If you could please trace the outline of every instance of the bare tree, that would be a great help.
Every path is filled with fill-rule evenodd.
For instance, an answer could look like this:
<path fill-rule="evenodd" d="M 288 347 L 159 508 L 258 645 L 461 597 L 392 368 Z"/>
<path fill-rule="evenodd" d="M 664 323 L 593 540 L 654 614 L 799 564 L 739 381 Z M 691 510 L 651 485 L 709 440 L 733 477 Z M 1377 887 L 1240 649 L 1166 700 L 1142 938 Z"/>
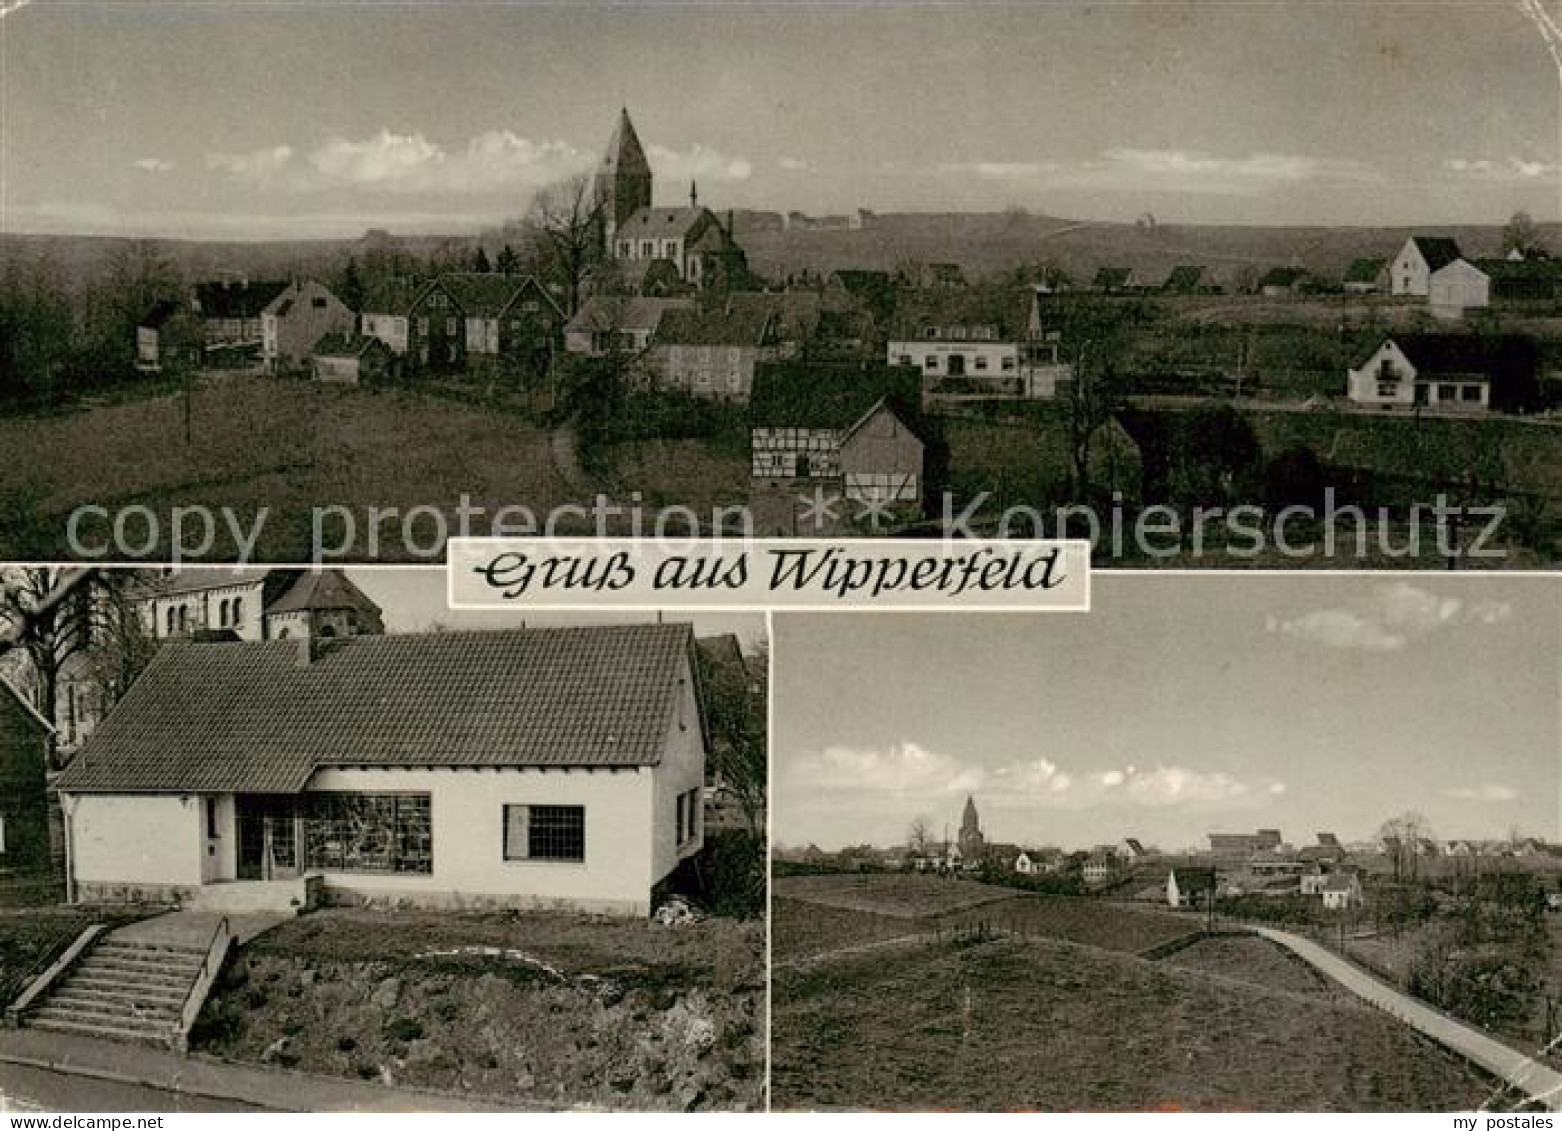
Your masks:
<path fill-rule="evenodd" d="M 1380 826 L 1376 838 L 1392 862 L 1396 880 L 1414 880 L 1418 874 L 1418 861 L 1423 842 L 1432 840 L 1434 835 L 1430 824 L 1422 814 L 1414 811 L 1407 811 L 1401 815 L 1389 819 Z"/>
<path fill-rule="evenodd" d="M 578 308 L 582 284 L 589 270 L 601 255 L 601 223 L 605 202 L 597 199 L 591 179 L 583 173 L 538 191 L 531 204 L 528 220 L 539 236 L 545 266 L 566 291 L 567 313 L 573 315 Z"/>
<path fill-rule="evenodd" d="M 908 848 L 911 855 L 918 859 L 924 859 L 932 855 L 936 842 L 931 822 L 925 815 L 918 815 L 913 820 L 908 831 Z"/>
<path fill-rule="evenodd" d="M 1520 210 L 1515 212 L 1504 227 L 1502 238 L 1503 253 L 1516 252 L 1527 258 L 1545 251 L 1541 237 L 1539 226 L 1528 212 Z"/>
<path fill-rule="evenodd" d="M 122 695 L 148 660 L 153 646 L 142 632 L 128 591 L 138 578 L 133 571 L 97 571 L 56 567 L 17 566 L 0 573 L 0 642 L 21 651 L 26 684 L 36 710 L 51 721 L 59 717 L 61 689 L 67 677 L 78 679 L 91 689 L 98 705 L 107 705 Z"/>

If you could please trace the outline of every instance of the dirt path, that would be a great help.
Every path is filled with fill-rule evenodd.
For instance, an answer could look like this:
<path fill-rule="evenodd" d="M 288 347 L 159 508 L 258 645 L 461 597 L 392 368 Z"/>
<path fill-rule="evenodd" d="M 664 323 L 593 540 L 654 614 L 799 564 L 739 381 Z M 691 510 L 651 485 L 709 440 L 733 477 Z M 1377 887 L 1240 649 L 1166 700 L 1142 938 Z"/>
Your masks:
<path fill-rule="evenodd" d="M 1291 951 L 1357 995 L 1475 1063 L 1552 1110 L 1562 1111 L 1562 1074 L 1405 995 L 1319 945 L 1297 935 L 1267 927 L 1255 927 L 1255 932 Z"/>
<path fill-rule="evenodd" d="M 821 963 L 893 946 L 900 946 L 936 938 L 934 932 L 922 932 L 864 943 L 856 944 L 785 961 L 774 962 L 772 966 L 773 970 L 799 970 Z"/>

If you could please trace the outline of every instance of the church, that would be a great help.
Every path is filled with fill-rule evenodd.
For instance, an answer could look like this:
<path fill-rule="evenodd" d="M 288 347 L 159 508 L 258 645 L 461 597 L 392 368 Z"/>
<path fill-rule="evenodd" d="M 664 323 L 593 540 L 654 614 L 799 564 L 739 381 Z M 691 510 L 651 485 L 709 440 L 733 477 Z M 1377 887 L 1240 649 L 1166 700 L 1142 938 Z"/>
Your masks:
<path fill-rule="evenodd" d="M 593 183 L 594 196 L 599 218 L 603 256 L 618 265 L 625 286 L 641 294 L 660 293 L 683 288 L 720 290 L 741 289 L 747 277 L 746 256 L 733 236 L 733 214 L 729 211 L 725 224 L 713 211 L 699 204 L 697 185 L 691 182 L 687 206 L 653 207 L 653 172 L 627 110 L 623 110 Z"/>

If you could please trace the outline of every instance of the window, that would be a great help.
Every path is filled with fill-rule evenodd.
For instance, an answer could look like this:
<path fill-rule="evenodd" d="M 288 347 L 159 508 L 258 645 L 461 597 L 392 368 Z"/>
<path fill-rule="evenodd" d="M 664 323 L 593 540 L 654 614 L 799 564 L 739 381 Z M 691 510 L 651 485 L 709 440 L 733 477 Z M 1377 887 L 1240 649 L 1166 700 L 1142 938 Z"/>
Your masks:
<path fill-rule="evenodd" d="M 977 370 L 986 370 L 988 367 L 988 357 L 984 354 L 977 354 L 974 359 L 974 368 Z"/>
<path fill-rule="evenodd" d="M 166 633 L 170 635 L 174 634 L 176 630 L 176 622 L 177 610 L 171 606 L 166 610 Z"/>
<path fill-rule="evenodd" d="M 1385 399 L 1391 399 L 1396 397 L 1398 392 L 1398 386 L 1396 382 L 1380 382 L 1377 385 L 1377 397 Z"/>
<path fill-rule="evenodd" d="M 243 605 L 242 598 L 237 597 L 232 600 L 231 607 L 231 622 L 236 628 L 240 623 Z"/>
<path fill-rule="evenodd" d="M 1001 360 L 1001 369 L 1006 372 L 1013 371 L 1016 367 L 1016 358 L 1013 356 L 1004 356 Z"/>
<path fill-rule="evenodd" d="M 900 354 L 897 359 L 897 363 L 904 366 L 908 366 L 913 364 L 913 357 L 909 354 Z"/>
<path fill-rule="evenodd" d="M 431 804 L 429 794 L 369 793 L 311 793 L 300 800 L 306 867 L 324 871 L 432 874 Z"/>
<path fill-rule="evenodd" d="M 1461 387 L 1461 400 L 1468 403 L 1477 403 L 1481 401 L 1481 387 L 1478 385 L 1466 385 Z"/>
<path fill-rule="evenodd" d="M 459 324 L 459 320 L 455 317 L 447 317 L 445 321 L 445 333 L 448 335 L 454 335 L 458 332 Z"/>
<path fill-rule="evenodd" d="M 584 807 L 563 805 L 507 805 L 503 807 L 504 829 L 504 860 L 518 861 L 523 860 L 584 861 Z"/>
<path fill-rule="evenodd" d="M 208 796 L 204 801 L 206 824 L 206 835 L 208 839 L 214 840 L 219 838 L 217 811 L 217 798 Z"/>
<path fill-rule="evenodd" d="M 700 807 L 699 789 L 695 788 L 679 794 L 676 799 L 676 844 L 681 848 L 694 839 L 698 835 Z"/>
<path fill-rule="evenodd" d="M 926 370 L 931 371 L 938 369 L 938 355 L 929 354 L 925 358 L 924 364 Z"/>
<path fill-rule="evenodd" d="M 323 297 L 316 297 L 312 299 L 311 305 L 314 309 L 324 309 L 327 305 L 326 299 Z"/>

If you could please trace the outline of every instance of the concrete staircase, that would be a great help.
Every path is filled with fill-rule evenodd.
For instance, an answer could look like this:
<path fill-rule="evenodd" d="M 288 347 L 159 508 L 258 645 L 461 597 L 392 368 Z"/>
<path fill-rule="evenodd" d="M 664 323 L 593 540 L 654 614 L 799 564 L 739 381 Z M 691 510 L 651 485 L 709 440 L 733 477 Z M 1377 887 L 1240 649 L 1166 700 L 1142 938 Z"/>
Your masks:
<path fill-rule="evenodd" d="M 41 1000 L 26 1011 L 22 1023 L 31 1028 L 171 1046 L 178 1044 L 180 1017 L 202 970 L 206 949 L 161 942 L 122 939 L 110 934 L 74 963 Z"/>

